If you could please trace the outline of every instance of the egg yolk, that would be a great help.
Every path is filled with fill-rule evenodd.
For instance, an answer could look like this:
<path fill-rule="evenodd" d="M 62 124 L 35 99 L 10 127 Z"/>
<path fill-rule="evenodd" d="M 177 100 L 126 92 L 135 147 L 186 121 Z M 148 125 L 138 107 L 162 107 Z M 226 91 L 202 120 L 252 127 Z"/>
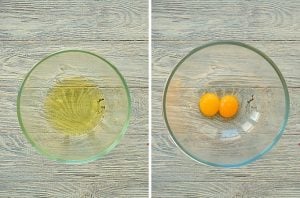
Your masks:
<path fill-rule="evenodd" d="M 212 93 L 207 93 L 203 95 L 202 95 L 199 101 L 199 108 L 202 114 L 209 117 L 213 116 L 218 112 L 219 108 L 220 101 L 217 95 Z"/>
<path fill-rule="evenodd" d="M 222 97 L 220 101 L 219 113 L 222 117 L 226 118 L 230 118 L 234 116 L 237 113 L 239 105 L 238 99 L 235 96 L 231 95 L 227 95 L 223 97 Z"/>

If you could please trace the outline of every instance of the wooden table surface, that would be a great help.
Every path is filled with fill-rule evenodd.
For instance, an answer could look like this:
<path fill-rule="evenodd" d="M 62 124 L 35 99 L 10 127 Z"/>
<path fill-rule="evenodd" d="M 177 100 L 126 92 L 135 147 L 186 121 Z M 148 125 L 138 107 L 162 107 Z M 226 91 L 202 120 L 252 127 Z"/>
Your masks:
<path fill-rule="evenodd" d="M 282 0 L 262 1 L 219 0 L 207 1 L 191 0 L 187 1 L 175 0 L 154 0 L 152 5 L 153 50 L 153 70 L 152 89 L 153 95 L 152 124 L 152 197 L 202 197 L 220 198 L 245 197 L 266 197 L 275 198 L 300 197 L 300 68 L 300 1 L 296 0 L 280 1 Z M 171 141 L 162 116 L 162 98 L 164 86 L 169 74 L 178 62 L 192 49 L 210 41 L 227 39 L 241 41 L 251 45 L 265 52 L 279 67 L 287 82 L 291 99 L 291 109 L 287 128 L 278 144 L 268 153 L 264 157 L 253 163 L 237 169 L 226 169 L 211 167 L 196 163 L 183 154 Z"/>
<path fill-rule="evenodd" d="M 148 197 L 148 191 L 148 93 L 148 44 L 147 25 L 148 3 L 144 0 L 114 0 L 110 1 L 82 0 L 0 0 L 0 7 L 0 197 L 22 198 L 47 197 Z M 129 128 L 121 142 L 116 148 L 102 159 L 84 165 L 67 165 L 48 160 L 37 153 L 33 147 L 29 144 L 22 133 L 17 120 L 16 106 L 17 92 L 26 74 L 39 60 L 52 53 L 64 49 L 83 49 L 99 54 L 116 66 L 124 76 L 129 86 L 132 99 L 133 110 Z"/>

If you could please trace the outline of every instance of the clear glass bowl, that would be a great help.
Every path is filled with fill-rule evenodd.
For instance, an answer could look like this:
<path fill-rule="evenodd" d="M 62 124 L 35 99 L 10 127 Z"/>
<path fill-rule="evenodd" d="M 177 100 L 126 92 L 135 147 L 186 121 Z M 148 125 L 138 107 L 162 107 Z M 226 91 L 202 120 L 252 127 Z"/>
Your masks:
<path fill-rule="evenodd" d="M 32 70 L 28 73 L 20 89 L 17 100 L 17 110 L 19 122 L 23 132 L 31 144 L 42 154 L 52 159 L 67 163 L 82 163 L 96 160 L 109 152 L 117 145 L 124 134 L 128 126 L 131 109 L 131 102 L 128 88 L 124 79 L 118 70 L 111 64 L 99 56 L 89 52 L 77 50 L 68 50 L 53 54 L 45 58 L 35 65 Z"/>
<path fill-rule="evenodd" d="M 255 48 L 240 42 L 226 41 L 220 41 L 204 45 L 193 50 L 179 62 L 170 75 L 165 88 L 163 102 L 163 108 L 165 121 L 171 136 L 175 143 L 183 152 L 196 161 L 209 165 L 223 167 L 238 167 L 249 163 L 259 158 L 271 149 L 281 137 L 287 123 L 289 108 L 289 96 L 287 86 L 283 77 L 275 63 L 263 53 Z M 211 92 L 216 93 L 220 98 L 226 94 L 235 95 L 238 99 L 240 104 L 238 113 L 233 119 L 225 119 L 218 115 L 211 118 L 205 117 L 199 112 L 198 103 L 200 96 L 207 92 Z"/>

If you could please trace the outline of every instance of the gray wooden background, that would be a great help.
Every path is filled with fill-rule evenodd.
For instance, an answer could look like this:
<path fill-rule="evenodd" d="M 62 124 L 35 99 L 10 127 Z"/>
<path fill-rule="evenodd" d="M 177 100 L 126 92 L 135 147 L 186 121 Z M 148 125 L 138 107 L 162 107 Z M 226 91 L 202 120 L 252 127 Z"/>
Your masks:
<path fill-rule="evenodd" d="M 22 198 L 47 197 L 147 197 L 148 191 L 148 102 L 148 66 L 148 44 L 147 25 L 148 3 L 144 0 L 114 0 L 110 1 L 80 0 L 0 0 L 0 7 L 0 197 Z M 130 88 L 133 110 L 130 125 L 127 132 L 119 145 L 110 153 L 102 159 L 88 164 L 80 165 L 66 165 L 50 161 L 37 153 L 21 133 L 17 118 L 16 107 L 17 92 L 26 73 L 42 58 L 52 53 L 64 49 L 82 49 L 97 53 L 113 63 L 123 74 Z"/>
<path fill-rule="evenodd" d="M 175 0 L 153 0 L 152 8 L 153 40 L 153 73 L 152 88 L 153 92 L 152 129 L 152 197 L 209 197 L 213 198 L 254 197 L 266 197 L 275 198 L 300 197 L 300 56 L 300 0 L 294 0 L 281 1 L 281 0 L 264 1 L 252 0 L 245 1 L 237 0 L 217 0 L 207 1 L 191 0 L 187 1 Z M 259 160 L 247 166 L 237 169 L 226 169 L 211 167 L 196 163 L 184 155 L 170 140 L 168 132 L 162 117 L 162 98 L 164 85 L 170 73 L 177 63 L 192 49 L 210 41 L 227 39 L 243 41 L 261 50 L 271 57 L 280 68 L 288 84 L 291 100 L 291 110 L 287 128 L 282 138 L 272 151 Z"/>

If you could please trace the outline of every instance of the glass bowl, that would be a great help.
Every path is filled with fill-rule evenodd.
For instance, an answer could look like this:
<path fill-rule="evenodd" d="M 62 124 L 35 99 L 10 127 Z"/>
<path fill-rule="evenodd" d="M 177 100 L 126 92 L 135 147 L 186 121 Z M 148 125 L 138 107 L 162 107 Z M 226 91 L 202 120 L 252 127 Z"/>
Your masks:
<path fill-rule="evenodd" d="M 283 77 L 275 63 L 262 52 L 250 46 L 243 43 L 231 41 L 219 41 L 204 45 L 193 50 L 178 63 L 168 78 L 164 92 L 163 103 L 164 118 L 171 136 L 177 146 L 186 154 L 191 158 L 199 162 L 209 165 L 223 167 L 238 167 L 254 161 L 259 158 L 271 149 L 281 137 L 287 123 L 289 108 L 289 96 L 287 86 Z M 239 107 L 237 115 L 230 119 L 226 119 L 218 115 L 211 117 L 206 117 L 200 113 L 198 106 L 199 98 L 204 94 L 209 92 L 217 94 L 220 98 L 225 95 L 232 95 L 236 96 L 239 102 Z"/>
<path fill-rule="evenodd" d="M 95 160 L 103 156 L 109 152 L 117 145 L 124 134 L 128 126 L 131 109 L 131 103 L 129 91 L 125 81 L 121 74 L 114 66 L 104 59 L 97 55 L 89 52 L 78 50 L 68 50 L 55 53 L 45 58 L 35 65 L 27 75 L 20 89 L 17 100 L 17 107 L 18 119 L 23 132 L 28 140 L 41 154 L 46 156 L 51 159 L 67 163 L 82 163 Z"/>

